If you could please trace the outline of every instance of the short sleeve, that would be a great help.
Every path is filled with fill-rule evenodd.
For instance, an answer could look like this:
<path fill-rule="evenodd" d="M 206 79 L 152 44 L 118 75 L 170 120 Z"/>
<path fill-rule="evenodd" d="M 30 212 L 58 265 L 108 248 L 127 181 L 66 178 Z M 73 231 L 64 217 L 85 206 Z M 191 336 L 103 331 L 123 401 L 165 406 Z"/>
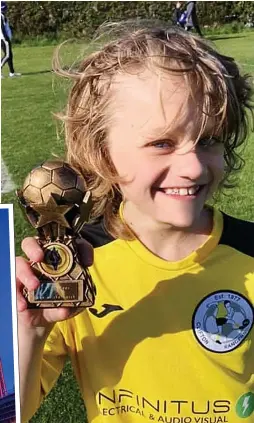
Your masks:
<path fill-rule="evenodd" d="M 48 337 L 44 348 L 42 365 L 41 378 L 41 392 L 43 397 L 51 390 L 58 378 L 64 366 L 66 360 L 67 354 L 67 350 L 63 334 L 58 324 L 56 324 Z"/>

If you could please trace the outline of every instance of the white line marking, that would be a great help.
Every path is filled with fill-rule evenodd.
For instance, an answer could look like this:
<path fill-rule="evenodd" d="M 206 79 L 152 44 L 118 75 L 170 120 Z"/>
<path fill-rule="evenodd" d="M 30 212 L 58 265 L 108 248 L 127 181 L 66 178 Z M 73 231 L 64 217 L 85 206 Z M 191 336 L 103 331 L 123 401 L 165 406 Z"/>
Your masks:
<path fill-rule="evenodd" d="M 1 192 L 2 194 L 7 193 L 14 190 L 15 189 L 15 185 L 11 177 L 8 173 L 8 170 L 5 164 L 1 158 Z"/>

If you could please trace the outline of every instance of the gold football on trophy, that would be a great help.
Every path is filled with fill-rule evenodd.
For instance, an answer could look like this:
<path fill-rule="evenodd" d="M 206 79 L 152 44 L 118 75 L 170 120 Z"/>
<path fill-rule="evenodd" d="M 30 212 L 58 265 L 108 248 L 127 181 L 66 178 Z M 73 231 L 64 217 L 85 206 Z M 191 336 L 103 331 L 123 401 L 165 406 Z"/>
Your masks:
<path fill-rule="evenodd" d="M 65 162 L 57 159 L 47 161 L 32 170 L 28 175 L 25 180 L 22 191 L 22 194 L 27 203 L 36 204 L 47 203 L 51 195 L 53 195 L 58 204 L 81 204 L 85 193 L 85 186 L 84 179 Z"/>

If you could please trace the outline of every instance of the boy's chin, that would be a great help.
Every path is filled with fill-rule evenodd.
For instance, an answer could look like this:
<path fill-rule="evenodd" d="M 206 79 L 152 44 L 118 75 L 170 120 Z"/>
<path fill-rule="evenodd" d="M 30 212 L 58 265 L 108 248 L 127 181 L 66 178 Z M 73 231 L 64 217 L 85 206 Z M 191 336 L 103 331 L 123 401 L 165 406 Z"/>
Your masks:
<path fill-rule="evenodd" d="M 163 222 L 163 223 L 172 227 L 176 229 L 183 230 L 189 229 L 197 226 L 199 221 L 201 218 L 202 211 L 196 213 L 180 214 L 180 213 L 176 216 L 172 217 L 168 216 L 160 216 L 159 221 Z"/>

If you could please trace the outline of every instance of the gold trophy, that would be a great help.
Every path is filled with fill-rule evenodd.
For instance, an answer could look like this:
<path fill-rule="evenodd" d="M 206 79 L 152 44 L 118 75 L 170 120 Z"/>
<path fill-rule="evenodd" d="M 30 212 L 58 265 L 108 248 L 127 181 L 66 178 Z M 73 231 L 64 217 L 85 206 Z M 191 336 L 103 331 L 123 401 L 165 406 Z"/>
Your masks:
<path fill-rule="evenodd" d="M 40 287 L 30 292 L 24 287 L 24 295 L 27 300 L 29 308 L 78 307 L 89 307 L 93 305 L 95 300 L 96 290 L 88 269 L 82 267 L 77 252 L 76 240 L 84 224 L 88 220 L 92 205 L 91 192 L 85 190 L 85 182 L 82 176 L 65 162 L 58 160 L 50 160 L 33 169 L 26 178 L 22 190 L 17 191 L 19 202 L 29 222 L 37 229 L 38 235 L 36 239 L 44 252 L 44 260 L 39 263 L 31 263 L 35 273 L 40 281 Z"/>

